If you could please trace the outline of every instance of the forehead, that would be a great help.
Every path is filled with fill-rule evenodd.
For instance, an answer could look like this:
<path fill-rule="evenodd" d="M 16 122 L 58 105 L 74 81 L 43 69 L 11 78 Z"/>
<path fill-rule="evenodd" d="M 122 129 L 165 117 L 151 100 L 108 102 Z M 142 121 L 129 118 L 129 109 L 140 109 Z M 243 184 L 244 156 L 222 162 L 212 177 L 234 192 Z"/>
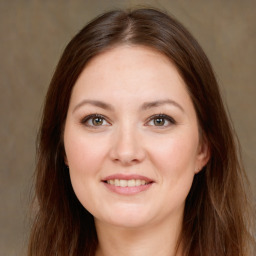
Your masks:
<path fill-rule="evenodd" d="M 154 49 L 142 46 L 121 45 L 110 49 L 98 55 L 89 61 L 77 80 L 74 87 L 82 87 L 88 91 L 109 89 L 116 90 L 127 90 L 137 88 L 137 90 L 150 90 L 157 85 L 159 93 L 162 91 L 161 85 L 176 85 L 181 87 L 186 90 L 186 86 L 176 67 L 168 57 Z"/>

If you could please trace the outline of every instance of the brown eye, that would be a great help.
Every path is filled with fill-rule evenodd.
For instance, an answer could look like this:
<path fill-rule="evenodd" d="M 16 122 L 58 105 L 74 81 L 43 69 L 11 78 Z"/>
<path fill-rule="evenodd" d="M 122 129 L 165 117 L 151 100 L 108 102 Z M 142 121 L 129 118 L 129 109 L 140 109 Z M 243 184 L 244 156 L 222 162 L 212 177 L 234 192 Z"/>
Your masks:
<path fill-rule="evenodd" d="M 163 114 L 158 114 L 153 116 L 152 116 L 147 123 L 147 125 L 152 126 L 158 127 L 161 128 L 169 127 L 169 126 L 177 124 L 176 123 L 176 121 L 171 117 L 167 115 Z"/>
<path fill-rule="evenodd" d="M 104 116 L 96 114 L 92 114 L 92 115 L 87 116 L 81 120 L 81 123 L 88 127 L 93 127 L 91 128 L 95 127 L 94 128 L 102 126 L 107 126 L 111 125 L 106 119 Z"/>
<path fill-rule="evenodd" d="M 95 126 L 99 126 L 103 124 L 104 119 L 100 117 L 96 117 L 92 118 L 92 124 Z"/>
<path fill-rule="evenodd" d="M 155 118 L 154 121 L 154 125 L 157 126 L 164 126 L 165 125 L 165 121 L 167 121 L 163 118 Z"/>

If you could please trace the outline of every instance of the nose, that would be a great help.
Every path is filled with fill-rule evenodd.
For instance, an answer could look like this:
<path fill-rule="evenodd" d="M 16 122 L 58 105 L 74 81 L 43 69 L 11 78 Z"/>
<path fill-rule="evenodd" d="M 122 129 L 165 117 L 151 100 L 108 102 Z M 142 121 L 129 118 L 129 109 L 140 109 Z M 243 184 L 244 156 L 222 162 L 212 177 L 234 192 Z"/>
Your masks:
<path fill-rule="evenodd" d="M 142 141 L 142 137 L 139 132 L 135 128 L 130 125 L 128 126 L 130 127 L 123 128 L 125 127 L 120 127 L 113 136 L 114 137 L 112 142 L 113 142 L 110 152 L 110 156 L 112 160 L 122 165 L 126 165 L 128 166 L 139 163 L 143 161 L 146 155 L 145 149 L 144 149 Z"/>

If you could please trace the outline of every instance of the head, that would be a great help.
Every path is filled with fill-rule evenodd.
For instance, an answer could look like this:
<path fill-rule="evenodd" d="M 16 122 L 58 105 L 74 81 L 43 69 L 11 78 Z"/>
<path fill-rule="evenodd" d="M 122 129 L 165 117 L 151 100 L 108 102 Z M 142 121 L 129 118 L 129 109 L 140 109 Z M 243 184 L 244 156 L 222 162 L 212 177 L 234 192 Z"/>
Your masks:
<path fill-rule="evenodd" d="M 39 204 L 39 219 L 50 219 L 48 228 L 52 230 L 52 236 L 57 237 L 55 247 L 64 246 L 65 241 L 70 241 L 69 233 L 73 232 L 72 244 L 69 249 L 71 253 L 82 249 L 84 240 L 88 242 L 87 247 L 93 251 L 97 243 L 93 217 L 82 206 L 74 194 L 70 180 L 70 176 L 66 166 L 66 155 L 64 145 L 64 133 L 69 105 L 74 86 L 82 72 L 96 57 L 122 46 L 146 47 L 170 60 L 184 82 L 187 91 L 192 103 L 196 116 L 200 142 L 207 146 L 207 161 L 200 167 L 200 171 L 195 174 L 190 191 L 186 199 L 180 241 L 187 245 L 184 249 L 187 253 L 200 252 L 199 244 L 205 248 L 217 248 L 212 255 L 224 255 L 223 252 L 231 250 L 226 235 L 229 229 L 241 216 L 236 219 L 228 218 L 227 210 L 236 211 L 237 205 L 232 208 L 228 209 L 226 204 L 232 204 L 232 194 L 237 195 L 230 187 L 236 186 L 241 189 L 238 183 L 240 166 L 236 154 L 235 144 L 229 122 L 221 98 L 216 80 L 209 61 L 200 46 L 187 30 L 177 21 L 164 13 L 150 9 L 139 9 L 130 12 L 122 11 L 115 11 L 104 14 L 93 21 L 84 28 L 73 38 L 64 51 L 53 77 L 47 94 L 39 139 L 37 175 L 37 196 Z M 239 233 L 234 235 L 239 238 Z M 60 231 L 56 232 L 58 226 Z M 83 236 L 83 241 L 79 240 Z"/>

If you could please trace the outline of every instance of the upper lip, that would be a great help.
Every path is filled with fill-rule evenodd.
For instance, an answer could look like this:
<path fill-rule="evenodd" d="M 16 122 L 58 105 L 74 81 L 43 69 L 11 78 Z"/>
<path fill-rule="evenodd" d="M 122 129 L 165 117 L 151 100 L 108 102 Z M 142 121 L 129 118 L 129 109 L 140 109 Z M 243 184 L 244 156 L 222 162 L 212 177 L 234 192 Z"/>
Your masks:
<path fill-rule="evenodd" d="M 102 181 L 113 180 L 117 179 L 122 180 L 133 180 L 131 179 L 138 180 L 145 180 L 147 182 L 153 182 L 153 180 L 145 176 L 136 174 L 112 174 L 114 175 L 110 175 L 102 179 Z"/>

